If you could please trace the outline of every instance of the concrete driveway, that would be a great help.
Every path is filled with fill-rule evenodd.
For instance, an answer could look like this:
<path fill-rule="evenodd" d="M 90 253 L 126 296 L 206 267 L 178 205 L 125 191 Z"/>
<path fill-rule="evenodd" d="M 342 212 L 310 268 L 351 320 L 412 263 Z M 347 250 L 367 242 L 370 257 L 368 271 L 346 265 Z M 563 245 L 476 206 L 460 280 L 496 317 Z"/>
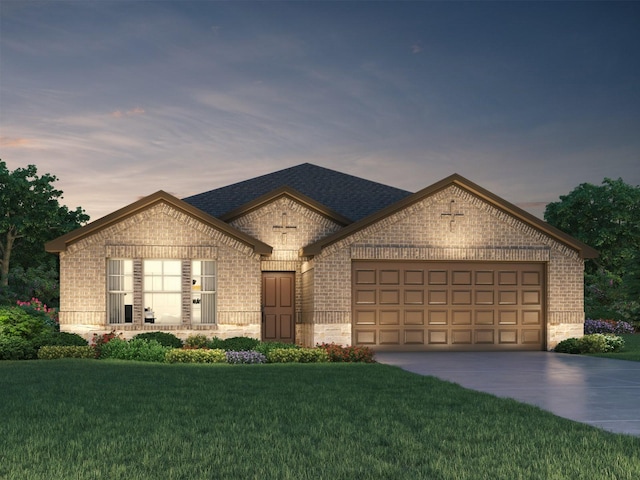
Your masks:
<path fill-rule="evenodd" d="M 557 415 L 613 432 L 640 436 L 640 362 L 627 361 L 547 352 L 412 352 L 408 353 L 380 352 L 375 355 L 378 362 L 397 366 L 414 373 L 432 376 L 458 384 L 463 387 L 513 399 L 540 407 Z"/>

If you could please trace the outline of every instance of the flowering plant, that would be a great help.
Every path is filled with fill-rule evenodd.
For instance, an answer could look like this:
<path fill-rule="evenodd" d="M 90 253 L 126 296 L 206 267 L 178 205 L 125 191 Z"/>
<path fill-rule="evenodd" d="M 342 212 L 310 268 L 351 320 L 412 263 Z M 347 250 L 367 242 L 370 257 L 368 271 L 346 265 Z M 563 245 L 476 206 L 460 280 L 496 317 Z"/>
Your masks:
<path fill-rule="evenodd" d="M 35 314 L 43 316 L 48 324 L 57 330 L 59 328 L 58 311 L 54 308 L 49 307 L 34 296 L 28 301 L 17 301 L 17 305 L 29 313 Z"/>
<path fill-rule="evenodd" d="M 106 344 L 112 340 L 116 338 L 122 340 L 121 335 L 116 333 L 114 329 L 110 332 L 105 334 L 100 335 L 94 333 L 92 338 L 91 345 L 95 350 L 96 354 L 96 358 L 100 358 L 102 354 L 102 347 Z"/>
<path fill-rule="evenodd" d="M 267 359 L 265 355 L 261 353 L 251 350 L 247 351 L 226 351 L 226 357 L 228 364 L 257 364 L 266 363 Z"/>
<path fill-rule="evenodd" d="M 624 321 L 608 320 L 600 320 L 586 319 L 584 326 L 584 334 L 591 334 L 599 333 L 606 334 L 621 334 L 634 333 L 634 327 L 630 324 Z"/>

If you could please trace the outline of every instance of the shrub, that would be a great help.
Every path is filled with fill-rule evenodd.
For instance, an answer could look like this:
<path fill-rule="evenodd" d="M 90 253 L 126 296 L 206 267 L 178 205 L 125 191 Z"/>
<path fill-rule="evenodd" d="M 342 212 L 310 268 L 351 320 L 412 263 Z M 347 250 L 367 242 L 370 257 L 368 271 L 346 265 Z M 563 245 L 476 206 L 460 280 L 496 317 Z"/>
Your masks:
<path fill-rule="evenodd" d="M 214 349 L 220 349 L 224 350 L 224 340 L 221 339 L 217 337 L 213 337 L 212 339 L 207 342 L 207 348 Z"/>
<path fill-rule="evenodd" d="M 267 355 L 267 359 L 269 363 L 306 363 L 327 362 L 329 361 L 329 357 L 326 351 L 321 348 L 274 348 L 269 351 Z"/>
<path fill-rule="evenodd" d="M 29 313 L 27 310 L 20 307 L 0 307 L 0 335 L 13 336 L 17 336 L 29 341 L 54 332 L 54 328 L 45 320 L 45 315 L 34 313 Z"/>
<path fill-rule="evenodd" d="M 610 351 L 605 335 L 597 333 L 583 336 L 579 340 L 580 349 L 581 353 L 602 353 Z"/>
<path fill-rule="evenodd" d="M 41 318 L 48 325 L 55 330 L 59 330 L 58 313 L 56 309 L 48 307 L 37 298 L 34 297 L 30 300 L 25 302 L 17 301 L 17 305 L 32 316 Z"/>
<path fill-rule="evenodd" d="M 580 338 L 570 338 L 562 341 L 556 346 L 555 351 L 560 353 L 585 354 L 615 352 L 621 350 L 624 346 L 624 341 L 620 336 L 596 333 L 587 335 Z"/>
<path fill-rule="evenodd" d="M 610 352 L 618 352 L 624 348 L 625 342 L 623 338 L 619 336 L 615 335 L 606 335 L 606 339 L 608 347 Z"/>
<path fill-rule="evenodd" d="M 91 344 L 94 348 L 96 353 L 96 358 L 102 358 L 102 350 L 104 345 L 115 339 L 121 339 L 120 335 L 116 333 L 114 329 L 110 333 L 104 334 L 94 334 L 92 340 Z"/>
<path fill-rule="evenodd" d="M 213 348 L 209 346 L 209 342 L 206 336 L 202 334 L 192 335 L 187 338 L 184 345 L 189 348 Z"/>
<path fill-rule="evenodd" d="M 168 347 L 177 348 L 181 348 L 183 344 L 182 340 L 176 336 L 170 333 L 157 331 L 158 332 L 148 332 L 137 334 L 133 339 L 148 340 L 154 340 L 163 346 Z"/>
<path fill-rule="evenodd" d="M 634 333 L 634 327 L 626 321 L 606 320 L 598 320 L 586 319 L 584 326 L 584 334 L 591 334 L 597 333 L 608 334 L 618 334 L 616 335 Z"/>
<path fill-rule="evenodd" d="M 580 342 L 578 338 L 568 338 L 558 343 L 554 350 L 556 352 L 560 353 L 577 354 L 581 353 L 580 350 Z"/>
<path fill-rule="evenodd" d="M 134 339 L 127 341 L 119 338 L 115 338 L 102 345 L 101 358 L 109 358 L 140 361 L 155 362 L 164 362 L 166 354 L 170 347 L 166 347 L 154 340 Z"/>
<path fill-rule="evenodd" d="M 88 342 L 83 337 L 79 335 L 74 333 L 64 332 L 55 332 L 50 335 L 42 339 L 43 345 L 46 346 L 87 346 Z"/>
<path fill-rule="evenodd" d="M 34 346 L 33 343 L 19 336 L 11 336 L 0 334 L 0 360 L 27 360 L 36 358 L 37 354 L 37 350 Z"/>
<path fill-rule="evenodd" d="M 232 337 L 222 341 L 222 348 L 227 351 L 244 351 L 255 350 L 255 347 L 261 342 L 255 338 L 245 337 Z"/>
<path fill-rule="evenodd" d="M 227 363 L 234 364 L 259 364 L 266 363 L 267 360 L 265 355 L 259 352 L 251 350 L 252 351 L 226 351 L 226 359 Z"/>
<path fill-rule="evenodd" d="M 165 361 L 168 363 L 224 363 L 227 361 L 226 352 L 221 349 L 193 349 L 189 350 L 183 349 L 171 349 L 165 355 Z"/>
<path fill-rule="evenodd" d="M 349 346 L 343 347 L 336 344 L 328 344 L 324 343 L 317 346 L 326 351 L 329 357 L 329 361 L 334 362 L 355 362 L 374 363 L 374 353 L 369 347 Z"/>
<path fill-rule="evenodd" d="M 69 346 L 52 345 L 48 346 L 44 346 L 39 349 L 37 356 L 40 359 L 78 358 L 95 358 L 95 351 L 93 347 L 87 345 L 83 346 Z"/>
<path fill-rule="evenodd" d="M 255 348 L 254 350 L 263 354 L 267 356 L 270 351 L 274 349 L 297 349 L 301 348 L 297 345 L 292 343 L 272 342 L 260 342 Z"/>

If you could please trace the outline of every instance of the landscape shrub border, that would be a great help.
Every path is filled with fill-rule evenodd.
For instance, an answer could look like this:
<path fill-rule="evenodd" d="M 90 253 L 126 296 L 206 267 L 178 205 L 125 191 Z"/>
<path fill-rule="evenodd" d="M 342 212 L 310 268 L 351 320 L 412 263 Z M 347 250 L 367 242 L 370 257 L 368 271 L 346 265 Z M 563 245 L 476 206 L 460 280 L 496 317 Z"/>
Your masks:
<path fill-rule="evenodd" d="M 43 346 L 38 351 L 37 358 L 47 360 L 65 358 L 79 358 L 90 359 L 95 358 L 95 349 L 91 346 L 63 346 L 54 345 L 50 346 Z"/>
<path fill-rule="evenodd" d="M 617 335 L 607 334 L 596 333 L 589 334 L 579 338 L 574 337 L 566 339 L 558 343 L 554 350 L 559 353 L 578 354 L 607 353 L 620 351 L 624 346 L 624 339 Z"/>

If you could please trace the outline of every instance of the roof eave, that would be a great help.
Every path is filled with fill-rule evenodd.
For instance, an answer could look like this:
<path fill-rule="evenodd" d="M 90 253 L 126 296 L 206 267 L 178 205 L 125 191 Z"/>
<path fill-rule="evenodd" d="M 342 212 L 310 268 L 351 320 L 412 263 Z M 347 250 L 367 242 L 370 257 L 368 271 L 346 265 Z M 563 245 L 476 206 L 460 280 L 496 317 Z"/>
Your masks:
<path fill-rule="evenodd" d="M 60 253 L 67 250 L 68 246 L 80 240 L 96 233 L 141 211 L 161 202 L 165 202 L 193 217 L 217 229 L 251 247 L 256 254 L 268 256 L 272 254 L 272 247 L 244 233 L 239 230 L 166 192 L 160 190 L 91 223 L 59 237 L 45 244 L 45 251 L 52 253 Z"/>
<path fill-rule="evenodd" d="M 310 257 L 320 254 L 323 249 L 336 242 L 403 209 L 428 197 L 452 185 L 456 185 L 516 218 L 578 252 L 580 258 L 595 258 L 599 255 L 596 250 L 541 220 L 531 214 L 508 202 L 458 174 L 453 174 L 432 185 L 409 196 L 359 221 L 354 223 L 335 233 L 301 249 L 300 255 Z"/>

